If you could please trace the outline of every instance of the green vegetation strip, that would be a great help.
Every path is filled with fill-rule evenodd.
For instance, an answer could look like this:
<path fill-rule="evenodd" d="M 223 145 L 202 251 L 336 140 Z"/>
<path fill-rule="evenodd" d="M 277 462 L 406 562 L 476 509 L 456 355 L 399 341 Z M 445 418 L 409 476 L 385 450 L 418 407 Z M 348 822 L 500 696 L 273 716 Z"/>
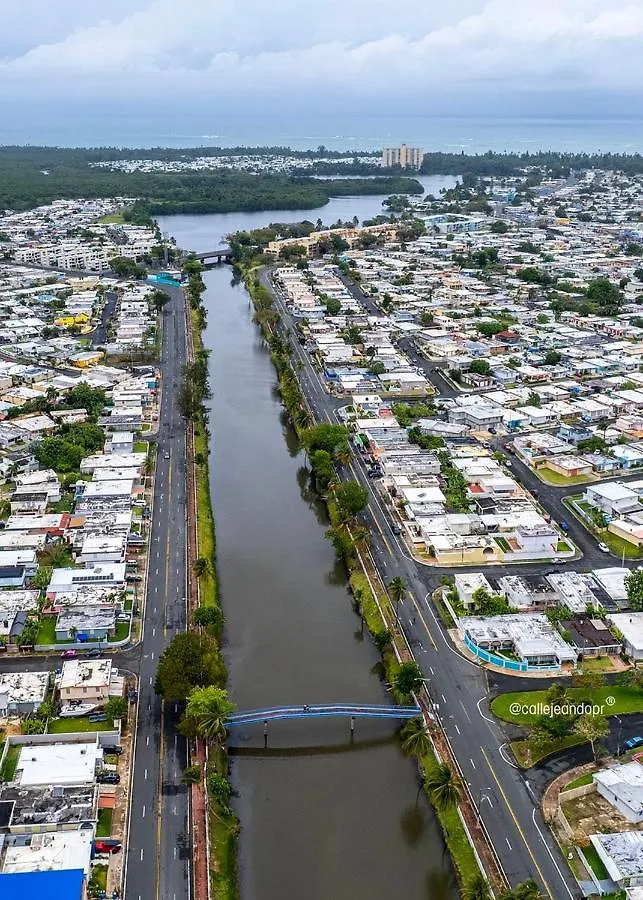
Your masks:
<path fill-rule="evenodd" d="M 551 755 L 560 751 L 571 747 L 580 745 L 586 742 L 586 738 L 578 734 L 571 733 L 562 738 L 556 739 L 542 745 L 534 747 L 530 741 L 526 739 L 511 742 L 510 746 L 517 762 L 523 768 L 529 768 Z"/>
<path fill-rule="evenodd" d="M 9 782 L 13 780 L 17 766 L 21 750 L 21 746 L 12 744 L 8 748 L 0 773 L 0 779 L 5 782 Z"/>
<path fill-rule="evenodd" d="M 575 789 L 579 787 L 585 786 L 591 784 L 593 780 L 593 775 L 591 772 L 582 775 L 570 782 L 562 789 L 561 793 Z"/>
<path fill-rule="evenodd" d="M 461 884 L 465 885 L 479 875 L 480 871 L 476 857 L 455 805 L 442 809 L 433 807 L 442 829 L 446 844 L 449 850 L 459 877 Z M 437 773 L 439 764 L 434 752 L 430 749 L 420 760 L 426 781 L 430 781 L 432 776 Z"/>
<path fill-rule="evenodd" d="M 209 824 L 211 853 L 214 860 L 212 878 L 213 896 L 220 900 L 236 900 L 239 895 L 237 855 L 240 825 L 238 820 L 228 805 L 227 798 L 218 796 L 210 789 Z M 218 776 L 228 779 L 228 756 L 224 746 L 209 754 L 208 779 L 209 783 Z"/>

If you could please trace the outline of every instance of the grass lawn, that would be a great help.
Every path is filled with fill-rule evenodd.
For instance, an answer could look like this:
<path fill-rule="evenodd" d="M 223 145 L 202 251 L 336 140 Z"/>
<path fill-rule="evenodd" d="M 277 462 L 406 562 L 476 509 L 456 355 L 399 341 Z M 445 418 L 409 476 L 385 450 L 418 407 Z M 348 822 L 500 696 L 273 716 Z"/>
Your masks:
<path fill-rule="evenodd" d="M 592 783 L 593 779 L 593 773 L 587 773 L 580 776 L 569 783 L 564 787 L 563 792 L 566 791 L 572 790 L 579 787 L 587 785 Z"/>
<path fill-rule="evenodd" d="M 98 224 L 124 224 L 125 220 L 123 217 L 122 211 L 115 211 L 114 213 L 104 216 L 96 220 Z"/>
<path fill-rule="evenodd" d="M 96 832 L 96 837 L 101 838 L 110 837 L 111 833 L 113 810 L 108 808 L 103 808 L 99 810 Z"/>
<path fill-rule="evenodd" d="M 563 540 L 559 540 L 557 543 L 557 552 L 561 553 L 566 552 L 570 552 L 573 550 L 568 543 Z"/>
<path fill-rule="evenodd" d="M 43 616 L 40 620 L 38 634 L 36 639 L 36 643 L 39 644 L 49 645 L 58 643 L 55 632 L 56 618 L 55 616 Z"/>
<path fill-rule="evenodd" d="M 117 641 L 124 640 L 128 637 L 130 629 L 130 622 L 117 622 L 114 636 L 113 641 Z"/>
<path fill-rule="evenodd" d="M 583 671 L 599 672 L 600 673 L 610 672 L 614 670 L 614 668 L 610 657 L 603 657 L 591 658 L 585 657 L 583 660 Z"/>
<path fill-rule="evenodd" d="M 92 865 L 89 886 L 89 896 L 100 896 L 100 893 L 106 891 L 107 883 L 108 865 L 101 864 L 93 866 Z"/>
<path fill-rule="evenodd" d="M 547 467 L 542 467 L 535 470 L 538 477 L 544 482 L 551 485 L 565 487 L 588 483 L 596 480 L 589 476 L 585 476 L 581 475 L 568 477 L 554 471 Z"/>
<path fill-rule="evenodd" d="M 599 539 L 605 542 L 613 553 L 621 558 L 624 555 L 626 559 L 635 559 L 643 557 L 643 552 L 637 547 L 629 542 L 610 532 L 606 528 L 599 533 Z"/>
<path fill-rule="evenodd" d="M 104 721 L 94 722 L 90 722 L 87 717 L 70 717 L 50 720 L 48 724 L 48 733 L 53 734 L 60 734 L 80 732 L 93 732 L 98 731 L 113 730 L 113 723 L 108 719 Z"/>
<path fill-rule="evenodd" d="M 148 453 L 148 443 L 145 441 L 135 441 L 133 449 L 135 453 Z"/>
<path fill-rule="evenodd" d="M 587 690 L 580 688 L 570 688 L 567 692 L 568 701 L 572 703 L 590 702 L 593 704 L 604 705 L 604 715 L 611 715 L 643 712 L 643 692 L 635 689 L 614 685 L 602 687 L 594 691 L 590 699 Z M 521 706 L 530 706 L 546 703 L 546 691 L 529 691 L 503 694 L 494 699 L 491 704 L 491 710 L 497 717 L 507 722 L 526 726 L 534 724 L 537 717 L 536 712 L 510 712 L 510 706 L 515 703 Z M 606 697 L 614 698 L 614 703 L 608 703 Z"/>
<path fill-rule="evenodd" d="M 10 745 L 9 747 L 0 772 L 0 778 L 2 781 L 9 782 L 13 780 L 17 766 L 21 750 L 22 749 L 20 745 Z"/>
<path fill-rule="evenodd" d="M 523 768 L 529 768 L 544 759 L 550 755 L 565 749 L 582 744 L 586 742 L 585 738 L 577 734 L 571 734 L 560 739 L 552 741 L 534 748 L 529 740 L 525 739 L 512 742 L 510 746 L 519 765 Z"/>
<path fill-rule="evenodd" d="M 609 874 L 604 864 L 600 858 L 594 846 L 590 844 L 589 846 L 582 848 L 582 852 L 589 866 L 598 880 L 605 880 L 609 878 Z"/>
<path fill-rule="evenodd" d="M 494 540 L 495 542 L 500 548 L 503 552 L 511 552 L 511 546 L 505 538 L 501 537 L 495 537 Z"/>

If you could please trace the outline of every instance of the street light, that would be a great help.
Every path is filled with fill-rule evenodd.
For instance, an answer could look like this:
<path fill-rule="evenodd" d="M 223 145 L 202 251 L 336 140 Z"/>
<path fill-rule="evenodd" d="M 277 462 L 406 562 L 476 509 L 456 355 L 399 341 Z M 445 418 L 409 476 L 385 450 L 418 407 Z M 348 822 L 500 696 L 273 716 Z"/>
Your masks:
<path fill-rule="evenodd" d="M 622 720 L 620 716 L 616 715 L 614 717 L 618 723 L 617 742 L 617 746 L 616 757 L 620 756 L 621 741 L 622 733 Z"/>

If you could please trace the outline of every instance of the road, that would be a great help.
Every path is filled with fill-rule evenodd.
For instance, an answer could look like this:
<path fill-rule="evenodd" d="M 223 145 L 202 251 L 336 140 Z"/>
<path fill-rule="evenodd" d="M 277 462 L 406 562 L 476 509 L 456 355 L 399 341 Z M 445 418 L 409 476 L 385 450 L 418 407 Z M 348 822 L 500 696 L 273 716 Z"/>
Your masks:
<path fill-rule="evenodd" d="M 578 887 L 542 818 L 532 787 L 510 758 L 502 730 L 492 717 L 488 705 L 487 673 L 481 666 L 465 657 L 455 648 L 434 613 L 430 599 L 442 576 L 454 573 L 443 568 L 429 567 L 416 563 L 394 533 L 390 520 L 357 457 L 339 475 L 356 479 L 369 490 L 370 500 L 365 519 L 372 532 L 371 552 L 385 583 L 397 576 L 403 578 L 410 591 L 400 608 L 401 624 L 423 674 L 438 717 L 451 744 L 480 816 L 490 835 L 507 878 L 512 885 L 533 878 L 540 884 L 546 896 L 555 900 L 579 895 Z M 303 390 L 319 421 L 336 421 L 337 399 L 329 396 L 303 348 L 295 341 L 294 348 L 302 364 L 299 373 Z M 266 272 L 261 277 L 266 287 L 272 289 L 286 324 L 293 327 L 279 292 L 271 283 Z M 501 575 L 513 570 L 508 567 L 494 567 L 494 574 Z M 542 566 L 535 564 L 532 571 L 542 571 Z"/>
<path fill-rule="evenodd" d="M 188 788 L 182 782 L 182 772 L 188 760 L 186 740 L 175 730 L 181 712 L 175 704 L 163 704 L 154 691 L 154 680 L 159 657 L 175 633 L 186 627 L 186 450 L 184 425 L 178 409 L 176 395 L 182 366 L 186 363 L 186 327 L 182 291 L 167 287 L 171 300 L 164 309 L 161 366 L 162 386 L 155 481 L 155 496 L 149 547 L 147 595 L 140 652 L 139 690 L 125 883 L 126 900 L 185 900 L 190 897 L 191 866 L 191 845 Z"/>

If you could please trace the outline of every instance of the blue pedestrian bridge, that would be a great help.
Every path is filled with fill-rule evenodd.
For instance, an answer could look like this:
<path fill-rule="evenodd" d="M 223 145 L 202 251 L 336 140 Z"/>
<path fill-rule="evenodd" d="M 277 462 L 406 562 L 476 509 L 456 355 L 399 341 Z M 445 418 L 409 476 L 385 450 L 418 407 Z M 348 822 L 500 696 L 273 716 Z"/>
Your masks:
<path fill-rule="evenodd" d="M 342 704 L 317 704 L 307 705 L 286 706 L 235 712 L 229 715 L 226 720 L 226 727 L 229 729 L 245 725 L 259 724 L 282 719 L 300 719 L 332 717 L 375 719 L 390 719 L 405 720 L 421 715 L 421 709 L 415 705 L 409 706 Z"/>

